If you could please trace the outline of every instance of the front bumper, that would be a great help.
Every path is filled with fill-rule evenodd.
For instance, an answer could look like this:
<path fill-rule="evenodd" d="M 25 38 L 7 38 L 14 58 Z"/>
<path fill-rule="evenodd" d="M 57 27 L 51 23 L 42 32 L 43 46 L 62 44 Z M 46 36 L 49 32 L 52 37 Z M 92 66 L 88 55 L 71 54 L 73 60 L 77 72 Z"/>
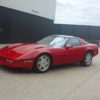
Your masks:
<path fill-rule="evenodd" d="M 0 57 L 0 64 L 6 66 L 10 68 L 15 68 L 28 69 L 32 69 L 33 65 L 33 60 L 27 61 L 29 60 L 11 60 L 4 57 Z"/>

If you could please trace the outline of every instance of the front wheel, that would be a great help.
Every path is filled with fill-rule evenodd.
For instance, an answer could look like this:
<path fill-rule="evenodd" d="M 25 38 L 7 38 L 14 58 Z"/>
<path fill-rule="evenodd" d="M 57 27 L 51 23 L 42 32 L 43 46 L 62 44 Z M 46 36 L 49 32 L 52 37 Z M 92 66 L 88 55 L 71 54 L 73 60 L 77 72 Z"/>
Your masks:
<path fill-rule="evenodd" d="M 46 54 L 44 54 L 40 55 L 40 56 L 36 58 L 35 63 L 33 67 L 33 70 L 36 72 L 41 72 L 42 73 L 48 71 L 48 69 L 49 69 L 51 64 L 51 60 L 50 56 Z"/>
<path fill-rule="evenodd" d="M 80 63 L 81 65 L 86 66 L 90 66 L 92 63 L 92 53 L 91 52 L 87 52 L 84 57 L 84 58 Z"/>

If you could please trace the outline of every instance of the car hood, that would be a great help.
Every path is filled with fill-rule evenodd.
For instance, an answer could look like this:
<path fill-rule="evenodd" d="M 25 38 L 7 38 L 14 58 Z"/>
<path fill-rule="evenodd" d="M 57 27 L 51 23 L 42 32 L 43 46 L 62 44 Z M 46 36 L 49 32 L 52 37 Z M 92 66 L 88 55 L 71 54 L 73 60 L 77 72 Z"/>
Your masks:
<path fill-rule="evenodd" d="M 35 43 L 31 44 L 33 43 L 18 43 L 16 44 L 12 44 L 5 47 L 0 50 L 0 56 L 12 59 L 16 59 L 17 58 L 28 53 L 28 54 L 34 51 L 35 50 L 47 47 L 49 46 L 47 45 Z"/>

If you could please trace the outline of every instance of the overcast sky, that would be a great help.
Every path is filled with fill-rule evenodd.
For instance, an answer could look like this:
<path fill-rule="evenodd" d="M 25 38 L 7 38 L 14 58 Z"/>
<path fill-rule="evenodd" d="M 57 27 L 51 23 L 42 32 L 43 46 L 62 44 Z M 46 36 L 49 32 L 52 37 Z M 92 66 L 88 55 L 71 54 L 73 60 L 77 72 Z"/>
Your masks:
<path fill-rule="evenodd" d="M 56 13 L 55 23 L 70 24 L 86 25 L 100 26 L 100 0 L 57 0 Z"/>

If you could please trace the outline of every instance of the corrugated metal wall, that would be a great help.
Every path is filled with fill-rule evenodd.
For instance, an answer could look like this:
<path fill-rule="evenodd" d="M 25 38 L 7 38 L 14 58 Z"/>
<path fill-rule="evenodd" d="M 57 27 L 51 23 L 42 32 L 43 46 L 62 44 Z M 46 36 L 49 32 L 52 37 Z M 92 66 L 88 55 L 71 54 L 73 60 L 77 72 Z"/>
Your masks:
<path fill-rule="evenodd" d="M 13 42 L 29 42 L 36 41 L 48 35 L 57 34 L 61 34 L 72 35 L 76 36 L 81 37 L 88 40 L 100 40 L 100 27 L 92 26 L 87 26 L 73 25 L 69 25 L 55 24 L 54 25 L 53 20 L 48 19 L 40 17 L 26 13 L 25 13 L 18 11 L 10 9 L 4 7 L 0 7 L 0 28 L 3 28 L 3 31 L 0 31 L 0 43 Z"/>

